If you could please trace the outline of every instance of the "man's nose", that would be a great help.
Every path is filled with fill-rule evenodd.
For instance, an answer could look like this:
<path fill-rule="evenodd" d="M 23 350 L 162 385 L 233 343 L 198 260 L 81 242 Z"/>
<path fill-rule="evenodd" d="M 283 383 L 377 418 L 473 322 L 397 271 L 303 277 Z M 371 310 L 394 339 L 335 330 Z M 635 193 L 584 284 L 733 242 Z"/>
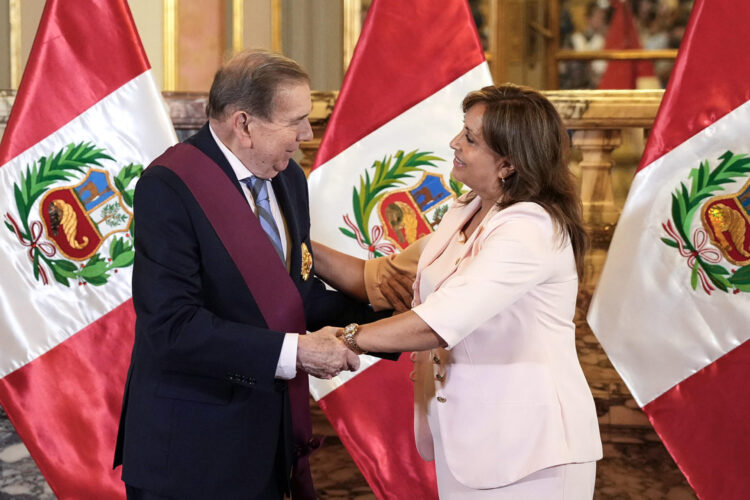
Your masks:
<path fill-rule="evenodd" d="M 305 119 L 301 125 L 302 129 L 298 135 L 298 141 L 302 142 L 304 141 L 308 141 L 312 140 L 314 136 L 309 120 Z"/>

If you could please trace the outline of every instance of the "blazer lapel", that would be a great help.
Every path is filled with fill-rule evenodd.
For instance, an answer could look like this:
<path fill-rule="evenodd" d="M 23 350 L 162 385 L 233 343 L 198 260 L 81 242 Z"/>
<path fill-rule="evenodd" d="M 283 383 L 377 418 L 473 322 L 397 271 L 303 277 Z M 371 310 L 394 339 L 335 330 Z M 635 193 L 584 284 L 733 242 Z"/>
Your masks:
<path fill-rule="evenodd" d="M 494 214 L 498 212 L 497 206 L 493 206 L 488 212 L 481 221 L 479 225 L 465 243 L 466 253 L 465 251 L 464 256 L 469 253 L 472 249 L 476 240 L 481 236 L 485 229 L 487 222 L 491 219 Z"/>
<path fill-rule="evenodd" d="M 295 283 L 299 282 L 302 275 L 294 270 L 301 270 L 301 237 L 299 225 L 296 215 L 292 200 L 291 190 L 285 175 L 281 171 L 272 181 L 272 186 L 284 218 L 289 233 L 290 263 L 290 274 Z"/>
<path fill-rule="evenodd" d="M 476 211 L 481 200 L 477 197 L 462 207 L 458 207 L 447 213 L 436 232 L 431 238 L 422 254 L 418 266 L 418 270 L 415 281 L 416 287 L 414 296 L 417 303 L 421 303 L 420 283 L 422 270 L 434 262 L 445 250 L 455 234 L 463 227 Z M 456 270 L 460 261 L 473 252 L 474 246 L 478 238 L 484 231 L 486 223 L 497 210 L 494 206 L 485 216 L 479 225 L 464 244 L 464 248 L 460 258 L 452 268 L 447 271 L 435 285 L 435 289 L 439 288 L 445 280 L 449 278 Z"/>
<path fill-rule="evenodd" d="M 437 231 L 432 235 L 427 245 L 423 251 L 418 264 L 418 269 L 422 269 L 433 263 L 443 252 L 451 240 L 454 234 L 463 227 L 476 210 L 480 201 L 478 197 L 464 206 L 460 206 L 448 211 L 439 226 Z"/>

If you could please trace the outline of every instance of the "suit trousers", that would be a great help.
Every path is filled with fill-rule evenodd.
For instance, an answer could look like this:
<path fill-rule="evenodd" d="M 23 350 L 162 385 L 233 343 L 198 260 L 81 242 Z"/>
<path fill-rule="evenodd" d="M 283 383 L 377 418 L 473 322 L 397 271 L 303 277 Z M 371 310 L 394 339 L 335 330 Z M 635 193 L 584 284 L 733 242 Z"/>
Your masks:
<path fill-rule="evenodd" d="M 160 495 L 151 491 L 141 489 L 126 484 L 126 494 L 127 500 L 179 500 L 174 498 Z M 257 500 L 282 500 L 284 496 L 277 482 L 274 477 L 267 485 L 255 498 Z"/>
<path fill-rule="evenodd" d="M 284 499 L 283 486 L 278 478 L 283 477 L 283 468 L 280 450 L 277 450 L 274 469 L 267 483 L 252 500 L 280 500 Z M 139 488 L 126 484 L 126 494 L 127 500 L 180 500 L 175 498 L 161 495 L 157 493 Z"/>

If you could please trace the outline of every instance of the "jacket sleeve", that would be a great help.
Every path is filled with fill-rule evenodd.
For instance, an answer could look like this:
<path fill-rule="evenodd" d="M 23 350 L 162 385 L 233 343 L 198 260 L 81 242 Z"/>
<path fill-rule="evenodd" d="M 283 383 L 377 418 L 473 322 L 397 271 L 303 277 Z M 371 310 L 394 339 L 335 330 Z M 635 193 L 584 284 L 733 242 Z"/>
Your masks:
<path fill-rule="evenodd" d="M 472 332 L 512 304 L 536 285 L 546 280 L 551 274 L 553 252 L 557 246 L 554 228 L 548 214 L 538 211 L 523 211 L 513 208 L 510 214 L 496 215 L 503 220 L 489 229 L 481 242 L 476 242 L 480 246 L 475 255 L 460 262 L 455 272 L 421 303 L 413 309 L 451 348 Z"/>
<path fill-rule="evenodd" d="M 422 251 L 430 235 L 426 235 L 414 242 L 401 253 L 370 259 L 365 262 L 364 279 L 367 296 L 373 308 L 377 311 L 394 308 L 389 300 L 380 292 L 380 284 L 391 275 L 395 273 L 400 273 L 415 276 L 417 271 L 418 262 Z"/>
<path fill-rule="evenodd" d="M 202 285 L 201 249 L 194 223 L 182 195 L 177 191 L 175 185 L 181 182 L 171 171 L 152 167 L 146 171 L 136 186 L 134 205 L 136 225 L 135 230 L 135 257 L 133 281 L 133 297 L 137 318 L 137 335 L 140 349 L 150 349 L 150 354 L 164 370 L 172 370 L 225 379 L 243 385 L 256 385 L 272 388 L 284 333 L 270 330 L 220 317 L 205 307 L 205 291 Z"/>

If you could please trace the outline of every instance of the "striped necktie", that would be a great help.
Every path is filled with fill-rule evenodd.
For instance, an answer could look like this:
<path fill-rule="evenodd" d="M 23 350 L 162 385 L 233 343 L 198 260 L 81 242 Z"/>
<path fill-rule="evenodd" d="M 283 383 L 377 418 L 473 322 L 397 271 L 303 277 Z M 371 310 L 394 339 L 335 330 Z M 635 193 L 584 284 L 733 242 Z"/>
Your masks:
<path fill-rule="evenodd" d="M 269 238 L 274 248 L 284 264 L 286 265 L 286 260 L 283 252 L 279 230 L 272 215 L 269 198 L 267 184 L 266 180 L 252 176 L 241 180 L 249 187 L 256 206 L 256 215 L 258 216 L 261 226 Z"/>

